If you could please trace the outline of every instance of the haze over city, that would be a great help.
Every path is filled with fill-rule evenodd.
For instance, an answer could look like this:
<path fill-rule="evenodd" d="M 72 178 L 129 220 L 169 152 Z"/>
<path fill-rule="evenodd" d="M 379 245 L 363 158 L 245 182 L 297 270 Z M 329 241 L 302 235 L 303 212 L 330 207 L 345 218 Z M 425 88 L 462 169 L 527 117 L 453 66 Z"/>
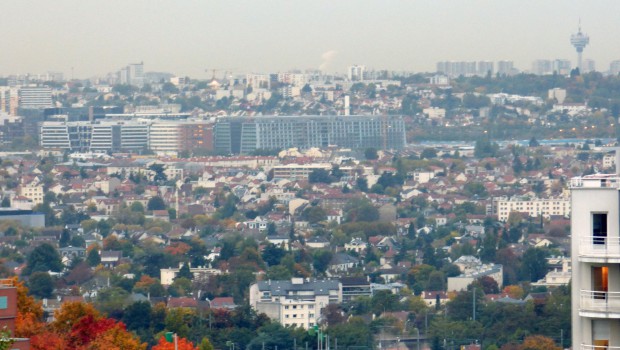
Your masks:
<path fill-rule="evenodd" d="M 597 60 L 597 67 L 607 67 L 610 61 L 620 58 L 620 47 L 617 43 L 620 27 L 616 18 L 620 5 L 617 1 L 482 1 L 327 1 L 323 0 L 299 2 L 277 1 L 194 1 L 172 2 L 150 1 L 101 1 L 85 3 L 70 0 L 34 1 L 5 2 L 2 21 L 4 54 L 0 56 L 0 74 L 39 73 L 50 70 L 64 72 L 68 78 L 73 67 L 74 78 L 82 78 L 109 73 L 130 62 L 146 61 L 148 71 L 166 71 L 198 78 L 210 76 L 204 69 L 220 68 L 241 72 L 263 72 L 313 68 L 331 72 L 343 72 L 350 64 L 363 64 L 370 68 L 413 71 L 435 71 L 435 62 L 443 60 L 514 60 L 516 68 L 527 69 L 532 60 L 562 58 L 575 62 L 575 52 L 568 37 L 577 31 L 580 18 L 583 30 L 592 40 L 584 52 L 584 58 Z"/>

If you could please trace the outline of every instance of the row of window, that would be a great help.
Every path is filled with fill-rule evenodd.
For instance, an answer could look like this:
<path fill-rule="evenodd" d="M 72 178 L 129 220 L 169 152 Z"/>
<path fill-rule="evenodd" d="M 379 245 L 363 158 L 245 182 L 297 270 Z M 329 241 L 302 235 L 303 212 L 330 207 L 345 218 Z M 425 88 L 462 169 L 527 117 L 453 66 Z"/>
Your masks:
<path fill-rule="evenodd" d="M 285 310 L 288 310 L 291 306 L 293 310 L 294 309 L 298 309 L 298 306 L 299 306 L 299 309 L 304 309 L 304 305 L 294 305 L 290 306 L 289 305 L 285 305 Z M 314 310 L 314 305 L 308 305 L 308 309 L 312 310 L 313 308 Z"/>

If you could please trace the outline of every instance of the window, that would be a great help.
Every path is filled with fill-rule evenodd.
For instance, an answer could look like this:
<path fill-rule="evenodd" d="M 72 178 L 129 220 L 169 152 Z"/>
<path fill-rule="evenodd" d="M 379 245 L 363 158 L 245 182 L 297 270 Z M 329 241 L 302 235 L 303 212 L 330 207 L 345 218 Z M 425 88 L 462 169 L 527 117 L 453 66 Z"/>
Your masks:
<path fill-rule="evenodd" d="M 309 304 L 308 309 L 314 309 L 314 305 L 310 305 Z"/>
<path fill-rule="evenodd" d="M 607 230 L 607 213 L 592 213 L 592 228 L 593 244 L 598 245 L 602 245 L 606 244 Z"/>
<path fill-rule="evenodd" d="M 592 281 L 593 299 L 605 299 L 608 291 L 608 267 L 604 266 L 600 267 L 593 266 L 592 269 Z"/>
<path fill-rule="evenodd" d="M 0 309 L 7 309 L 8 307 L 8 298 L 6 296 L 2 296 L 1 298 L 0 296 Z"/>
<path fill-rule="evenodd" d="M 293 314 L 293 318 L 297 318 L 297 314 Z"/>
<path fill-rule="evenodd" d="M 288 304 L 286 307 L 285 305 L 285 309 L 288 310 L 289 308 Z"/>
<path fill-rule="evenodd" d="M 309 316 L 309 318 L 314 318 L 314 313 L 310 313 Z"/>

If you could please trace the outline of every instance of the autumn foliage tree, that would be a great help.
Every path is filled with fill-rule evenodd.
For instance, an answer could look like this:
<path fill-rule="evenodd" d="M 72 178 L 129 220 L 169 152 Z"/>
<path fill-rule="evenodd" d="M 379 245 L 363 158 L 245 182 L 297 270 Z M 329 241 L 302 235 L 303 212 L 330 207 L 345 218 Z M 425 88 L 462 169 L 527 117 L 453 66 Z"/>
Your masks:
<path fill-rule="evenodd" d="M 162 336 L 159 341 L 156 345 L 152 347 L 152 350 L 175 350 L 174 342 L 169 342 Z M 179 337 L 177 340 L 178 350 L 199 350 L 199 348 L 195 347 L 193 343 L 184 338 Z"/>
<path fill-rule="evenodd" d="M 55 313 L 55 321 L 48 325 L 41 323 L 36 327 L 22 327 L 21 332 L 27 333 L 31 340 L 31 349 L 36 350 L 59 350 L 64 349 L 87 350 L 103 349 L 146 350 L 146 344 L 141 343 L 139 339 L 127 330 L 123 323 L 103 316 L 90 304 L 78 302 L 69 302 L 62 305 L 61 309 Z"/>
<path fill-rule="evenodd" d="M 561 350 L 561 348 L 554 343 L 553 339 L 540 335 L 533 335 L 527 337 L 524 341 L 519 348 L 519 350 Z"/>

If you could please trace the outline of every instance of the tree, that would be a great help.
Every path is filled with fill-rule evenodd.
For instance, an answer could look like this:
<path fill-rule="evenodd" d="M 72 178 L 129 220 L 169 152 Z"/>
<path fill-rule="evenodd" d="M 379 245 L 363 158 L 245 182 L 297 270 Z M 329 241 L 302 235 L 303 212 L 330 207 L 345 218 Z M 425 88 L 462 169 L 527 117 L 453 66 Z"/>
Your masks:
<path fill-rule="evenodd" d="M 175 276 L 175 280 L 179 278 L 186 278 L 190 280 L 192 280 L 194 277 L 193 273 L 190 270 L 189 264 L 185 263 L 179 270 L 179 273 Z"/>
<path fill-rule="evenodd" d="M 328 329 L 328 333 L 331 338 L 338 339 L 338 347 L 347 348 L 364 348 L 371 349 L 373 342 L 372 338 L 373 334 L 370 328 L 362 318 L 358 317 L 351 317 L 347 323 L 338 324 L 332 327 L 331 325 Z"/>
<path fill-rule="evenodd" d="M 212 344 L 209 340 L 208 338 L 203 338 L 198 348 L 200 350 L 214 350 L 214 348 Z"/>
<path fill-rule="evenodd" d="M 34 272 L 43 271 L 43 272 L 48 271 L 59 272 L 64 268 L 59 254 L 54 247 L 47 243 L 43 243 L 33 250 L 28 257 L 27 261 L 27 265 L 23 272 L 24 275 L 29 275 Z"/>
<path fill-rule="evenodd" d="M 307 180 L 311 183 L 325 183 L 330 184 L 333 180 L 334 179 L 330 175 L 329 171 L 328 171 L 324 169 L 314 169 L 309 175 Z"/>
<path fill-rule="evenodd" d="M 326 219 L 327 217 L 325 210 L 320 206 L 308 206 L 302 213 L 302 218 L 307 221 L 311 224 L 315 224 Z"/>
<path fill-rule="evenodd" d="M 0 330 L 0 350 L 10 350 L 15 341 L 11 336 L 10 330 L 6 329 Z"/>
<path fill-rule="evenodd" d="M 529 147 L 536 147 L 540 146 L 540 144 L 537 140 L 536 137 L 533 136 L 530 140 L 529 143 Z"/>
<path fill-rule="evenodd" d="M 0 207 L 7 208 L 11 206 L 10 200 L 8 196 L 5 196 L 2 200 L 1 204 L 0 202 Z"/>
<path fill-rule="evenodd" d="M 521 278 L 524 280 L 535 282 L 542 278 L 546 275 L 548 268 L 548 264 L 546 259 L 547 253 L 545 249 L 539 248 L 528 248 L 523 255 L 521 269 Z"/>
<path fill-rule="evenodd" d="M 163 164 L 153 164 L 149 166 L 149 170 L 153 173 L 153 181 L 157 183 L 159 183 L 167 181 L 167 177 L 165 173 L 165 168 Z"/>
<path fill-rule="evenodd" d="M 436 158 L 437 156 L 437 150 L 433 148 L 424 148 L 422 152 L 421 153 L 420 158 L 425 159 L 429 159 Z"/>
<path fill-rule="evenodd" d="M 360 191 L 364 192 L 368 192 L 368 183 L 367 179 L 362 177 L 358 177 L 356 180 L 356 186 Z"/>
<path fill-rule="evenodd" d="M 147 301 L 141 301 L 130 304 L 124 311 L 123 315 L 122 320 L 126 325 L 129 330 L 135 331 L 148 329 L 150 325 L 151 321 L 150 317 L 152 312 L 151 304 Z"/>
<path fill-rule="evenodd" d="M 160 196 L 157 196 L 150 198 L 147 204 L 147 209 L 151 211 L 154 210 L 165 210 L 167 207 L 163 199 L 164 198 L 158 197 Z"/>
<path fill-rule="evenodd" d="M 95 267 L 99 265 L 101 261 L 100 255 L 97 248 L 93 248 L 91 249 L 90 249 L 87 256 L 86 261 L 90 267 Z"/>
<path fill-rule="evenodd" d="M 531 336 L 527 336 L 519 348 L 519 350 L 561 350 L 561 347 L 556 345 L 553 339 L 540 335 L 535 335 Z"/>
<path fill-rule="evenodd" d="M 345 207 L 345 216 L 347 222 L 365 222 L 376 221 L 380 218 L 378 209 L 373 206 L 371 202 L 365 199 L 354 199 L 349 201 Z"/>
<path fill-rule="evenodd" d="M 53 281 L 49 273 L 45 272 L 35 272 L 30 275 L 28 283 L 30 288 L 29 288 L 31 293 L 41 299 L 46 298 L 51 298 L 54 289 L 53 285 Z"/>
<path fill-rule="evenodd" d="M 318 250 L 314 252 L 313 257 L 313 262 L 312 264 L 314 268 L 317 272 L 322 274 L 326 271 L 333 256 L 333 255 L 330 251 L 326 250 Z"/>
<path fill-rule="evenodd" d="M 373 148 L 367 148 L 364 153 L 366 159 L 369 160 L 374 160 L 378 159 L 378 153 L 377 149 Z"/>

